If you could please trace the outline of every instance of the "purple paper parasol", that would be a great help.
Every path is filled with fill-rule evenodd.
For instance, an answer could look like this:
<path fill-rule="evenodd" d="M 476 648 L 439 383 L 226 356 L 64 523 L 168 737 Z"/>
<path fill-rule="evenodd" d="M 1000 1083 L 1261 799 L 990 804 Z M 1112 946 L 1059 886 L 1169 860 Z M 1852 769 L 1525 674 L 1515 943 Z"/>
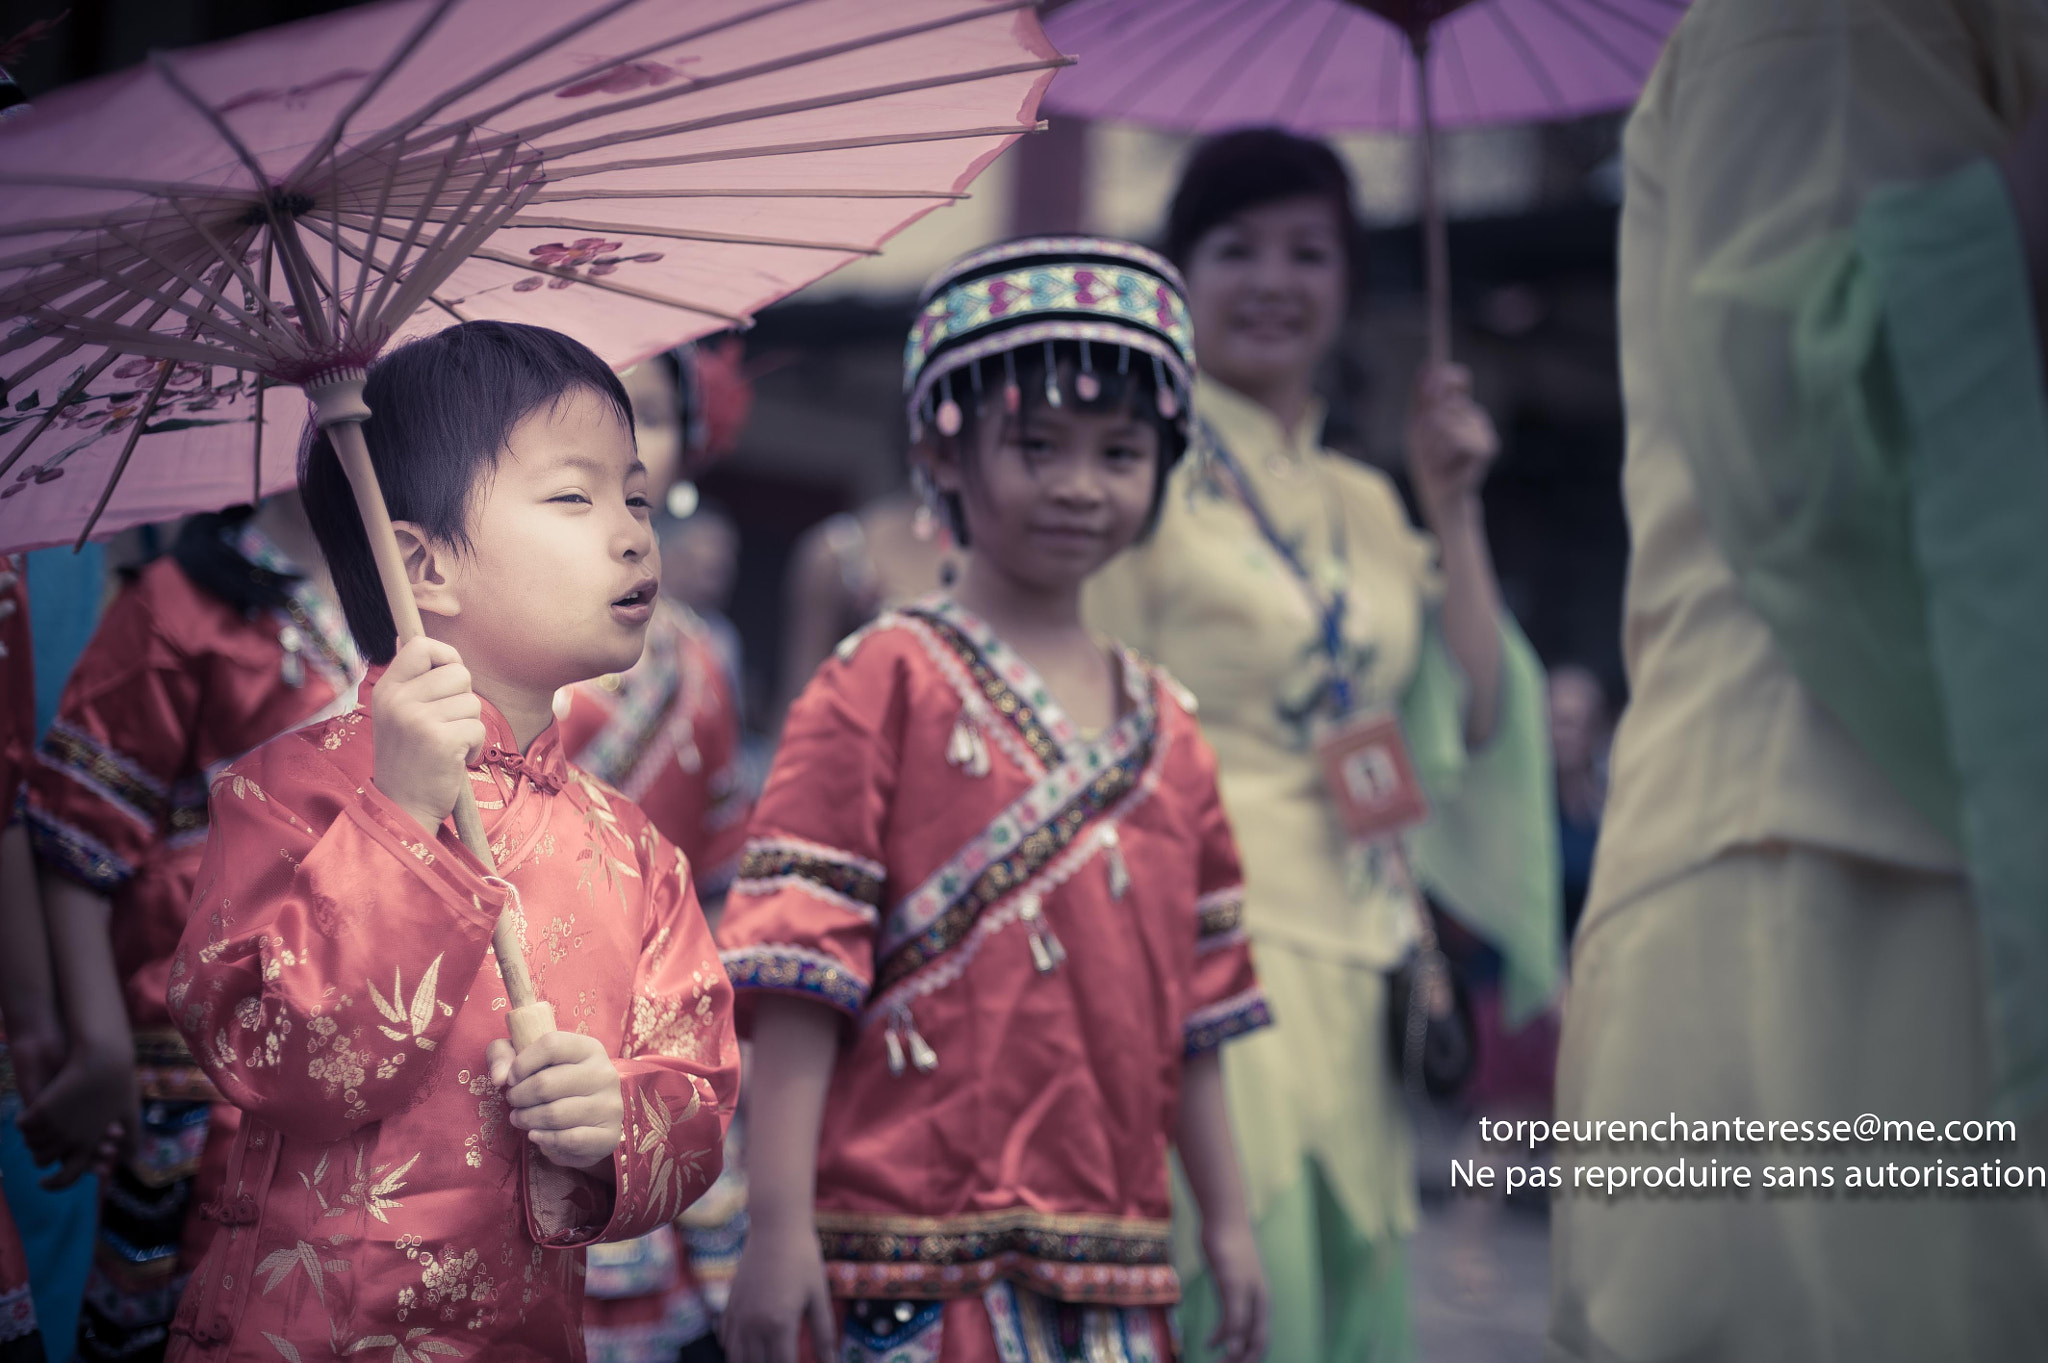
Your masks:
<path fill-rule="evenodd" d="M 1421 174 L 1431 305 L 1431 353 L 1439 361 L 1447 357 L 1447 278 L 1432 146 L 1436 128 L 1568 118 L 1625 107 L 1635 99 L 1688 0 L 1079 0 L 1048 17 L 1047 36 L 1080 61 L 1047 97 L 1052 111 L 1200 133 L 1247 126 L 1280 126 L 1311 134 L 1377 130 L 1422 132 Z"/>

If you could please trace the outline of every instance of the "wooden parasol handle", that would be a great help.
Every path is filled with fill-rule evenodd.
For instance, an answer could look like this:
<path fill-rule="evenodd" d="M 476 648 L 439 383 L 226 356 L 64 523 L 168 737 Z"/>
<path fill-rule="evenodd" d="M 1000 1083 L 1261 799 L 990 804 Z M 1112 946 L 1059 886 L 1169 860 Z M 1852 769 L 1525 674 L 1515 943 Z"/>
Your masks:
<path fill-rule="evenodd" d="M 351 487 L 387 600 L 400 646 L 425 632 L 377 476 L 369 456 L 361 424 L 370 414 L 362 396 L 364 379 L 362 370 L 343 370 L 319 376 L 305 387 L 316 408 L 316 422 L 327 430 Z M 511 915 L 500 913 L 491 940 L 510 1003 L 507 1028 L 515 1050 L 522 1050 L 556 1028 L 551 1005 L 537 998 Z M 461 842 L 489 871 L 497 869 L 471 785 L 463 780 L 452 813 Z"/>
<path fill-rule="evenodd" d="M 1430 71 L 1430 35 L 1427 26 L 1410 33 L 1410 42 L 1416 66 L 1418 129 L 1418 173 L 1427 299 L 1426 325 L 1428 362 L 1436 368 L 1450 361 L 1449 274 L 1446 231 L 1437 166 L 1437 142 Z"/>

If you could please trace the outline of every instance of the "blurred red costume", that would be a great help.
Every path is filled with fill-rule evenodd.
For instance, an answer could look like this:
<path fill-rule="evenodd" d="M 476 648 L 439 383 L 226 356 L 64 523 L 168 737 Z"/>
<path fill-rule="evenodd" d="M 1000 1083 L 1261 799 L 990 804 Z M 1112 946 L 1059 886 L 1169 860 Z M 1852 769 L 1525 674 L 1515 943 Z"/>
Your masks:
<path fill-rule="evenodd" d="M 569 688 L 567 711 L 561 721 L 563 749 L 575 765 L 618 788 L 641 807 L 655 827 L 681 849 L 689 861 L 700 897 L 710 902 L 725 894 L 745 840 L 748 809 L 741 765 L 741 735 L 735 698 L 708 631 L 689 609 L 663 596 L 657 600 L 642 660 L 627 672 Z"/>
<path fill-rule="evenodd" d="M 552 726 L 521 755 L 505 719 L 486 702 L 487 753 L 470 775 L 500 870 L 489 877 L 444 826 L 437 841 L 374 786 L 369 680 L 359 709 L 278 739 L 215 779 L 212 827 L 190 924 L 170 973 L 171 1012 L 223 1094 L 246 1113 L 217 1216 L 223 1227 L 181 1304 L 171 1357 L 245 1359 L 310 1358 L 389 1349 L 393 1356 L 503 1360 L 582 1359 L 582 1245 L 638 1235 L 675 1217 L 716 1177 L 739 1078 L 729 991 L 680 854 L 627 800 L 565 763 Z M 522 1140 L 485 1068 L 486 1044 L 504 1033 L 505 989 L 488 941 L 499 913 L 517 911 L 537 992 L 555 1005 L 560 1026 L 597 1037 L 617 1059 L 626 1112 L 611 1179 L 554 1167 Z"/>
<path fill-rule="evenodd" d="M 745 1024 L 750 996 L 764 989 L 803 997 L 843 1012 L 851 1023 L 831 1082 L 818 1161 L 817 1221 L 833 1292 L 840 1298 L 946 1300 L 944 1312 L 898 1310 L 863 1347 L 899 1346 L 938 1324 L 986 1339 L 1042 1327 L 1063 1302 L 1096 1305 L 1096 1326 L 1167 1347 L 1154 1310 L 1179 1298 L 1169 1247 L 1168 1157 L 1184 1060 L 1269 1021 L 1238 919 L 1242 882 L 1235 845 L 1217 794 L 1214 758 L 1177 683 L 1123 651 L 1124 714 L 1100 737 L 1083 737 L 1025 663 L 960 606 L 936 599 L 883 617 L 844 642 L 793 706 L 720 932 Z"/>
<path fill-rule="evenodd" d="M 25 566 L 20 556 L 0 556 L 0 828 L 12 822 L 34 743 L 34 681 Z M 0 1360 L 43 1356 L 29 1284 L 28 1264 L 17 1229 L 4 1198 L 0 1198 Z"/>
<path fill-rule="evenodd" d="M 741 733 L 735 699 L 709 633 L 690 609 L 664 596 L 658 599 L 641 661 L 628 671 L 569 687 L 558 704 L 564 748 L 573 764 L 623 791 L 686 856 L 698 894 L 709 905 L 724 897 L 746 836 L 747 801 L 741 764 Z M 667 1225 L 636 1241 L 608 1245 L 591 1253 L 586 1280 L 586 1343 L 593 1358 L 614 1363 L 672 1362 L 680 1346 L 709 1333 L 737 1256 L 744 1194 L 737 1168 L 731 1168 L 715 1193 L 692 1210 L 692 1219 L 718 1228 L 696 1233 L 690 1246 Z"/>
<path fill-rule="evenodd" d="M 110 898 L 109 937 L 134 1039 L 143 1124 L 136 1150 L 102 1198 L 101 1227 L 85 1298 L 83 1334 L 89 1357 L 128 1357 L 139 1348 L 160 1349 L 184 1280 L 203 1254 L 213 1227 L 196 1213 L 218 1190 L 239 1114 L 219 1097 L 171 1024 L 164 1000 L 171 959 L 184 926 L 206 835 L 208 776 L 266 741 L 350 702 L 360 666 L 337 603 L 293 576 L 298 571 L 253 524 L 216 522 L 207 546 L 230 571 L 270 573 L 279 581 L 273 606 L 235 604 L 196 581 L 182 552 L 199 541 L 197 528 L 180 537 L 180 549 L 150 562 L 111 602 L 70 675 L 29 772 L 25 814 L 40 861 Z"/>

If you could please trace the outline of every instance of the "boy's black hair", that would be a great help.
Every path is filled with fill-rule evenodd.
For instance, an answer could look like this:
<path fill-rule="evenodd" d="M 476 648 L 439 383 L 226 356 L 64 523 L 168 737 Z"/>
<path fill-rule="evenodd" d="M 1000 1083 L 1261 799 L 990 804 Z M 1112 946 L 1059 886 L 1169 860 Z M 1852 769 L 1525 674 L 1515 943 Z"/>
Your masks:
<path fill-rule="evenodd" d="M 572 338 L 547 328 L 495 321 L 474 321 L 402 345 L 371 365 L 363 396 L 372 413 L 362 430 L 391 518 L 416 523 L 430 538 L 467 552 L 469 515 L 479 487 L 492 473 L 514 427 L 534 411 L 551 407 L 575 389 L 589 389 L 608 401 L 630 434 L 632 427 L 631 405 L 617 377 L 596 354 Z M 397 649 L 395 627 L 346 475 L 325 431 L 314 431 L 301 449 L 299 480 L 307 514 L 326 559 L 347 621 L 362 656 L 370 663 L 388 663 Z"/>
<path fill-rule="evenodd" d="M 1185 272 L 1195 245 L 1214 228 L 1242 211 L 1286 199 L 1313 197 L 1328 200 L 1337 214 L 1351 294 L 1359 294 L 1364 282 L 1364 236 L 1355 208 L 1352 182 L 1343 162 L 1326 143 L 1275 128 L 1246 128 L 1219 134 L 1199 143 L 1185 164 L 1168 211 L 1163 253 Z"/>
<path fill-rule="evenodd" d="M 1051 344 L 1052 371 L 1060 377 L 1061 403 L 1091 414 L 1123 412 L 1154 424 L 1160 439 L 1151 501 L 1138 540 L 1151 536 L 1160 519 L 1169 476 L 1187 447 L 1186 416 L 1171 420 L 1159 412 L 1157 384 L 1152 358 L 1142 352 L 1096 342 L 1089 347 L 1090 366 L 1083 371 L 1078 341 L 1056 341 Z M 950 374 L 950 390 L 962 414 L 961 431 L 950 439 L 964 479 L 971 479 L 980 443 L 977 434 L 984 401 L 992 402 L 998 418 L 1022 422 L 1035 407 L 1046 403 L 1047 345 L 1030 344 L 1009 352 L 1009 363 L 1001 353 L 977 361 Z M 971 545 L 964 510 L 958 494 L 940 493 L 940 509 L 957 544 L 964 549 Z M 1020 389 L 1020 409 L 1014 416 L 1001 417 L 1002 392 L 1013 377 Z M 1083 401 L 1075 391 L 1075 378 L 1086 371 L 1101 387 L 1095 398 Z"/>

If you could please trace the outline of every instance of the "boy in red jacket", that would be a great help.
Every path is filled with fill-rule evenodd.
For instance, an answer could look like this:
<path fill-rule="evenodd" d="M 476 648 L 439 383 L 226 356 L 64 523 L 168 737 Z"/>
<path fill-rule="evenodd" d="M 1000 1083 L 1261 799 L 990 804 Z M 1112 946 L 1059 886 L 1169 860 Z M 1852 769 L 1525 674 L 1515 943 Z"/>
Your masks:
<path fill-rule="evenodd" d="M 300 482 L 358 644 L 374 666 L 360 708 L 270 743 L 214 781 L 210 841 L 167 995 L 173 1017 L 221 1092 L 245 1113 L 210 1251 L 180 1307 L 171 1358 L 314 1360 L 389 1350 L 392 1358 L 581 1359 L 582 1245 L 638 1235 L 673 1218 L 715 1178 L 738 1081 L 730 992 L 680 854 L 625 799 L 564 761 L 550 706 L 557 687 L 630 666 L 642 649 L 658 573 L 629 407 L 614 375 L 582 345 L 540 328 L 471 322 L 398 349 L 371 369 L 365 432 L 428 633 L 400 648 L 339 462 L 323 438 L 308 447 Z M 504 1038 L 505 987 L 488 945 L 499 914 L 517 915 L 535 985 L 564 1027 L 515 1055 Z M 498 865 L 492 874 L 462 848 L 447 818 L 465 781 L 473 788 Z"/>

